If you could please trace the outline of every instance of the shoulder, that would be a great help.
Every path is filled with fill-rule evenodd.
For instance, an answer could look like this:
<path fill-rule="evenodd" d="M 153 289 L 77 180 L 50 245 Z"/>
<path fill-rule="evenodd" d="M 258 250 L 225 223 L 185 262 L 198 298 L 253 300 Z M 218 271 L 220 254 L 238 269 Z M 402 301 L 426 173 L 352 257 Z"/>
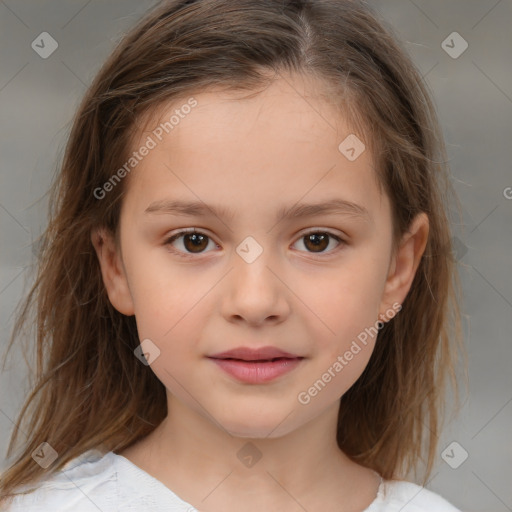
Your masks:
<path fill-rule="evenodd" d="M 182 507 L 183 503 L 168 489 L 122 457 L 111 452 L 103 453 L 96 450 L 91 450 L 70 461 L 59 471 L 51 475 L 46 479 L 31 486 L 26 486 L 16 492 L 34 490 L 25 494 L 17 495 L 7 506 L 6 512 L 48 512 L 99 512 L 138 512 L 142 510 L 156 510 L 163 506 L 170 511 L 187 510 Z"/>
<path fill-rule="evenodd" d="M 116 476 L 111 456 L 111 452 L 104 454 L 96 450 L 91 450 L 70 461 L 60 470 L 41 481 L 31 485 L 27 485 L 16 491 L 26 493 L 17 495 L 8 506 L 7 512 L 19 512 L 27 510 L 37 512 L 45 510 L 84 512 L 103 510 L 107 511 L 116 510 L 112 505 L 112 501 L 116 494 L 117 490 Z"/>
<path fill-rule="evenodd" d="M 389 480 L 382 483 L 376 500 L 365 512 L 461 512 L 439 495 L 425 488 L 410 482 L 394 480 Z"/>
<path fill-rule="evenodd" d="M 90 450 L 70 461 L 60 470 L 32 486 L 26 486 L 18 490 L 28 492 L 17 496 L 1 511 L 6 512 L 76 512 L 139 512 L 143 510 L 165 510 L 171 512 L 188 512 L 195 509 L 182 500 L 162 483 L 140 469 L 125 458 L 112 452 L 103 453 L 97 450 Z"/>

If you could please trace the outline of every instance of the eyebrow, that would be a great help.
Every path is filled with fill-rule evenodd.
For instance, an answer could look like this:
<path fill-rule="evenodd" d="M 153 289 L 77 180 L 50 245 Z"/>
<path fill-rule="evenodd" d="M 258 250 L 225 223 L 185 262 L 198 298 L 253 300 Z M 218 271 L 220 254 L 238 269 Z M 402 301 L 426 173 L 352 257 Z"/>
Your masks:
<path fill-rule="evenodd" d="M 365 220 L 370 220 L 370 215 L 368 211 L 364 206 L 339 198 L 335 198 L 312 204 L 302 203 L 298 203 L 290 207 L 283 207 L 277 212 L 276 219 L 276 223 L 286 219 L 290 219 L 329 214 L 339 214 L 361 218 Z M 198 201 L 168 200 L 154 201 L 146 208 L 145 213 L 149 213 L 179 215 L 202 217 L 206 217 L 212 214 L 222 219 L 233 220 L 237 213 L 225 207 L 218 207 Z"/>

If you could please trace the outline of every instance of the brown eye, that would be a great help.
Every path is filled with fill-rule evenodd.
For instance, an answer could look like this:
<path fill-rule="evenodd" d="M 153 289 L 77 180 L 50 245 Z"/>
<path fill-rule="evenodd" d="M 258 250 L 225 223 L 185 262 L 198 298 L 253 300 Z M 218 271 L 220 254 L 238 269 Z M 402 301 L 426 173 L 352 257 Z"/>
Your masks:
<path fill-rule="evenodd" d="M 186 257 L 190 254 L 201 254 L 208 247 L 208 243 L 211 241 L 207 235 L 196 231 L 183 231 L 174 235 L 165 241 L 165 245 L 169 245 L 172 246 L 172 250 Z M 183 249 L 177 248 L 174 244 L 174 242 L 182 238 L 181 244 L 177 244 L 183 246 Z"/>
<path fill-rule="evenodd" d="M 191 252 L 200 252 L 207 247 L 208 243 L 206 236 L 198 233 L 194 233 L 192 234 L 188 234 L 184 235 L 183 242 L 186 249 Z"/>
<path fill-rule="evenodd" d="M 208 235 L 193 230 L 179 232 L 167 239 L 164 245 L 170 246 L 172 251 L 183 257 L 193 257 L 194 254 L 200 254 L 205 253 L 209 243 L 215 244 Z M 315 231 L 304 235 L 295 243 L 302 242 L 307 252 L 321 254 L 333 252 L 340 245 L 345 242 L 339 237 L 329 232 L 321 231 Z M 335 248 L 328 249 L 333 238 L 336 242 Z M 176 247 L 180 245 L 183 247 Z"/>
<path fill-rule="evenodd" d="M 329 244 L 329 235 L 323 234 L 311 234 L 304 237 L 306 247 L 314 252 L 321 252 L 327 248 Z"/>
<path fill-rule="evenodd" d="M 306 248 L 307 252 L 316 253 L 332 252 L 332 250 L 326 251 L 329 246 L 332 238 L 338 243 L 334 246 L 336 247 L 344 242 L 340 237 L 328 232 L 317 231 L 315 232 L 311 232 L 307 234 L 302 236 L 299 240 L 304 242 L 303 243 Z"/>

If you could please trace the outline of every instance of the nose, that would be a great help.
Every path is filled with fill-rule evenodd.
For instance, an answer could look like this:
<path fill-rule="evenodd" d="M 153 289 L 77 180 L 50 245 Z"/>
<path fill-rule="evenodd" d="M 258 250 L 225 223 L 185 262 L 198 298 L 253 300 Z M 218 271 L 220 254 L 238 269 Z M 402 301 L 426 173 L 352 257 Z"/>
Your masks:
<path fill-rule="evenodd" d="M 286 285 L 286 281 L 278 265 L 267 256 L 270 251 L 264 250 L 254 261 L 246 260 L 237 253 L 233 254 L 233 267 L 226 277 L 222 298 L 222 313 L 226 320 L 232 322 L 246 323 L 256 327 L 268 323 L 281 323 L 290 315 L 289 290 Z"/>

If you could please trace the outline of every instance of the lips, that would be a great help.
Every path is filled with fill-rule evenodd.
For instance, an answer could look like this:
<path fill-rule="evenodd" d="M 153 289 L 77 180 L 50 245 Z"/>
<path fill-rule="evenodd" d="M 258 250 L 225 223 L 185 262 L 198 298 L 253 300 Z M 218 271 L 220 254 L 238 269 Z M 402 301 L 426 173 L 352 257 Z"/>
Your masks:
<path fill-rule="evenodd" d="M 280 358 L 291 359 L 301 358 L 298 355 L 286 352 L 275 347 L 268 346 L 256 349 L 252 349 L 248 347 L 239 347 L 235 349 L 215 354 L 209 357 L 216 359 L 234 359 L 244 361 L 269 361 Z"/>
<path fill-rule="evenodd" d="M 253 349 L 246 347 L 242 347 L 208 356 L 212 361 L 227 374 L 239 381 L 250 384 L 262 384 L 275 379 L 289 372 L 298 366 L 305 357 L 299 356 L 270 346 L 257 349 Z"/>

